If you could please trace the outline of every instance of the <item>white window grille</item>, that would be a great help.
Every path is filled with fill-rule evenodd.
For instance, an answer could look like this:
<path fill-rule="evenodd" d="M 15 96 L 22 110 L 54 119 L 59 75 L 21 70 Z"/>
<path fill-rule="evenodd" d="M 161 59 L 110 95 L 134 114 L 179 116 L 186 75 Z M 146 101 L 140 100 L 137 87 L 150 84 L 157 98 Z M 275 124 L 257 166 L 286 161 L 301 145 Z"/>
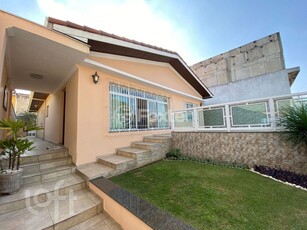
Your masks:
<path fill-rule="evenodd" d="M 169 120 L 169 99 L 164 96 L 140 90 L 133 88 L 112 83 L 111 82 L 109 86 L 110 96 L 110 111 L 109 115 L 110 121 L 110 131 L 129 131 L 134 130 L 157 129 L 170 129 Z"/>

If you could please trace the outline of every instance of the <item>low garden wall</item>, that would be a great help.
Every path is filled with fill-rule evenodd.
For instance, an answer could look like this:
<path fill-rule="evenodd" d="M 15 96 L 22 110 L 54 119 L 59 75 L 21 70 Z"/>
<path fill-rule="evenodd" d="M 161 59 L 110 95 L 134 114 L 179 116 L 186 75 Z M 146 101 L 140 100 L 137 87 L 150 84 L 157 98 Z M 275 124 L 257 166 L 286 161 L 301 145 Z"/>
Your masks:
<path fill-rule="evenodd" d="M 217 161 L 225 161 L 234 163 L 234 162 L 247 165 L 251 167 L 254 165 L 259 165 L 268 166 L 274 168 L 279 168 L 303 174 L 307 174 L 307 152 L 306 147 L 302 145 L 294 147 L 288 143 L 280 140 L 278 133 L 270 132 L 257 132 L 253 133 L 245 132 L 173 132 L 173 147 L 181 149 L 184 156 L 186 156 L 201 159 L 209 159 Z"/>

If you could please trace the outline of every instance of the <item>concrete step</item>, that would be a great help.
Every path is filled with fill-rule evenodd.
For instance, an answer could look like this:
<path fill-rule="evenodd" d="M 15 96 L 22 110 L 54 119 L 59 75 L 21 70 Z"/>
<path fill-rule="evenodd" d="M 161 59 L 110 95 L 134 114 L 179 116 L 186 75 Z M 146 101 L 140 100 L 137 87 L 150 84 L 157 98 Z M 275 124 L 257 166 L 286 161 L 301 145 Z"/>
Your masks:
<path fill-rule="evenodd" d="M 83 190 L 75 191 L 68 194 L 56 194 L 50 195 L 51 199 L 39 205 L 29 207 L 0 215 L 0 222 L 1 226 L 12 227 L 13 225 L 13 229 L 68 229 L 83 222 L 88 219 L 98 215 L 102 210 L 101 200 L 88 190 L 84 189 Z"/>
<path fill-rule="evenodd" d="M 63 148 L 60 149 L 47 151 L 42 154 L 34 154 L 28 155 L 30 154 L 25 154 L 21 156 L 21 165 L 31 163 L 33 163 L 46 160 L 50 160 L 60 158 L 67 157 L 69 156 L 68 151 L 67 149 Z"/>
<path fill-rule="evenodd" d="M 163 134 L 156 134 L 152 136 L 159 137 L 163 137 L 172 138 L 172 134 L 170 133 L 167 133 Z"/>
<path fill-rule="evenodd" d="M 144 156 L 144 155 L 147 156 L 151 154 L 150 150 L 146 150 L 138 148 L 125 147 L 123 148 L 118 148 L 117 150 L 117 154 L 122 156 L 129 157 L 134 159 L 138 159 Z"/>
<path fill-rule="evenodd" d="M 151 152 L 151 154 L 150 159 L 145 159 L 145 162 L 142 163 L 151 163 L 162 159 L 165 158 L 166 153 L 171 149 L 172 145 L 172 140 L 170 139 L 165 138 L 165 141 L 161 142 L 158 138 L 156 139 L 152 138 L 148 138 L 151 142 L 146 141 L 140 142 L 133 142 L 132 145 L 133 148 L 137 148 L 141 149 L 150 150 Z"/>
<path fill-rule="evenodd" d="M 71 158 L 70 156 L 68 157 L 64 157 L 48 160 L 44 160 L 36 162 L 33 162 L 21 165 L 21 169 L 22 167 L 24 171 L 24 175 L 26 175 L 38 173 L 42 170 L 53 168 L 61 166 L 69 165 L 73 162 L 71 162 Z"/>
<path fill-rule="evenodd" d="M 134 148 L 142 149 L 147 150 L 152 150 L 158 147 L 159 145 L 158 143 L 150 142 L 132 142 L 132 143 L 131 147 Z"/>
<path fill-rule="evenodd" d="M 72 175 L 67 175 L 62 177 L 58 177 L 54 179 L 47 180 L 41 183 L 35 183 L 23 186 L 17 193 L 10 195 L 6 195 L 2 194 L 0 197 L 0 214 L 2 214 L 13 211 L 22 209 L 26 207 L 45 202 L 50 198 L 50 194 L 58 193 L 62 195 L 67 194 L 70 192 L 78 191 L 85 188 L 85 181 L 79 176 L 75 174 L 70 174 Z"/>
<path fill-rule="evenodd" d="M 146 142 L 160 143 L 164 143 L 168 142 L 172 140 L 172 137 L 164 136 L 147 136 L 149 137 L 144 137 L 143 141 Z"/>
<path fill-rule="evenodd" d="M 132 158 L 123 156 L 115 154 L 112 155 L 104 156 L 97 158 L 98 162 L 104 165 L 117 170 L 121 170 L 125 171 L 133 167 L 133 165 L 137 162 Z"/>
<path fill-rule="evenodd" d="M 88 181 L 95 178 L 103 176 L 104 177 L 110 177 L 115 170 L 115 169 L 101 164 L 99 163 L 94 162 L 89 164 L 78 166 L 76 169 L 76 174 L 77 174 L 83 178 L 84 180 Z"/>
<path fill-rule="evenodd" d="M 41 182 L 59 177 L 67 175 L 72 174 L 75 172 L 75 166 L 72 164 L 68 165 L 60 166 L 57 167 L 40 170 L 38 173 L 24 173 L 22 177 L 23 179 L 23 183 L 24 185 L 34 183 Z"/>
<path fill-rule="evenodd" d="M 115 222 L 112 218 L 107 215 L 109 214 L 103 213 L 99 213 L 99 214 L 71 228 L 68 229 L 71 230 L 120 230 L 122 229 L 119 224 Z"/>

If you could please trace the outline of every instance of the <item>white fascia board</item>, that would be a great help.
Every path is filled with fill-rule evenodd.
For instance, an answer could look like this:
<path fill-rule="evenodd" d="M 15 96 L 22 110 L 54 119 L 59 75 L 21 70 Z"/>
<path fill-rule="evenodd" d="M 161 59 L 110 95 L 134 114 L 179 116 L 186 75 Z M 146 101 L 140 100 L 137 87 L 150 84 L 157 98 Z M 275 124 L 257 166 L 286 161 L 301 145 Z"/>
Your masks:
<path fill-rule="evenodd" d="M 178 59 L 185 67 L 193 76 L 203 87 L 204 88 L 205 88 L 208 93 L 209 93 L 212 98 L 213 96 L 213 94 L 211 92 L 205 85 L 196 75 L 192 70 L 191 72 L 191 70 L 183 60 L 179 57 L 178 58 Z"/>
<path fill-rule="evenodd" d="M 168 91 L 179 95 L 197 100 L 202 102 L 203 100 L 202 98 L 198 97 L 182 92 L 154 82 L 146 80 L 142 78 L 126 72 L 122 71 L 106 65 L 94 61 L 89 59 L 85 59 L 84 62 L 85 65 L 90 67 L 93 68 L 97 68 L 102 70 L 103 71 L 119 77 L 131 80 L 142 83 L 146 85 Z"/>

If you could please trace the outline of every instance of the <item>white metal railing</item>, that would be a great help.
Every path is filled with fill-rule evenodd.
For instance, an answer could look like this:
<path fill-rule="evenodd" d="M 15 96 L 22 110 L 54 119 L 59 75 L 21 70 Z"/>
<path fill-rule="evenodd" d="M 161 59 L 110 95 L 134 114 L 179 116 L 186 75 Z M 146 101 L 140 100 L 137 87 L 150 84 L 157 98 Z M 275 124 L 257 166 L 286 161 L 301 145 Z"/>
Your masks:
<path fill-rule="evenodd" d="M 200 107 L 196 107 L 172 112 L 172 130 L 179 131 L 229 131 L 227 132 L 236 131 L 275 131 L 281 127 L 278 127 L 278 122 L 282 109 L 292 106 L 296 103 L 301 102 L 307 103 L 307 92 L 298 93 L 273 97 L 227 103 Z"/>

